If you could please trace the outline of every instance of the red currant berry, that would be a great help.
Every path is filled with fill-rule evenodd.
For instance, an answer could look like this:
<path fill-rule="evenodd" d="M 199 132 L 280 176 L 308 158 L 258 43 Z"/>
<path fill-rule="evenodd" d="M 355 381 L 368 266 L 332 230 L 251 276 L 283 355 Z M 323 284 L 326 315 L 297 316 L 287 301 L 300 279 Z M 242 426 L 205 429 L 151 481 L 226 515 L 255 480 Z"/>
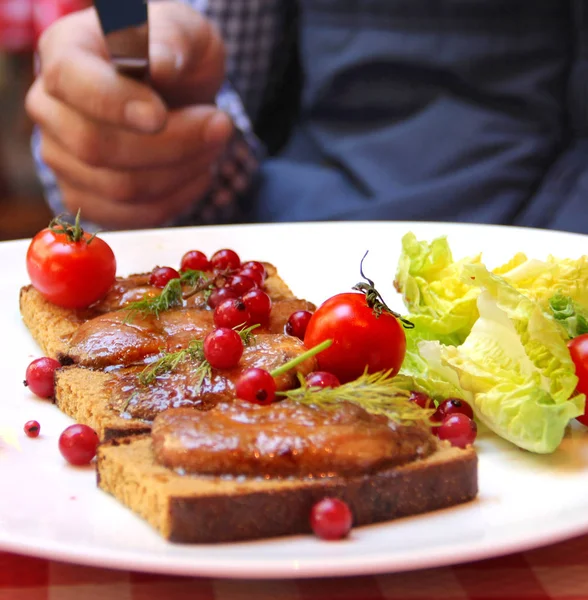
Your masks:
<path fill-rule="evenodd" d="M 54 376 L 56 369 L 60 368 L 60 364 L 57 360 L 47 357 L 42 357 L 31 362 L 26 370 L 24 385 L 28 387 L 36 395 L 45 399 L 50 399 L 54 397 Z"/>
<path fill-rule="evenodd" d="M 222 249 L 213 254 L 210 260 L 211 265 L 214 270 L 221 271 L 232 271 L 238 269 L 241 265 L 241 259 L 235 251 L 228 249 Z"/>
<path fill-rule="evenodd" d="M 267 273 L 265 267 L 261 262 L 255 261 L 251 261 L 244 263 L 241 267 L 241 271 L 247 270 L 248 271 L 252 270 L 257 272 L 261 276 L 261 280 L 260 285 L 264 282 L 267 277 Z"/>
<path fill-rule="evenodd" d="M 439 421 L 443 421 L 445 417 L 454 414 L 464 414 L 472 420 L 474 416 L 472 406 L 464 400 L 457 398 L 448 398 L 441 403 L 434 414 L 432 419 Z"/>
<path fill-rule="evenodd" d="M 237 332 L 232 329 L 226 328 L 218 328 L 209 333 L 205 338 L 203 344 L 203 350 L 205 359 L 209 362 L 212 367 L 218 369 L 227 369 L 235 367 L 238 363 L 243 353 L 244 346 L 241 338 Z"/>
<path fill-rule="evenodd" d="M 236 296 L 241 296 L 250 290 L 256 287 L 256 284 L 254 280 L 244 275 L 240 274 L 236 274 L 229 277 L 225 285 L 225 287 L 233 290 L 236 294 Z"/>
<path fill-rule="evenodd" d="M 170 267 L 155 267 L 150 276 L 149 285 L 161 288 L 164 288 L 170 280 L 180 278 L 180 274 L 174 269 Z"/>
<path fill-rule="evenodd" d="M 211 293 L 207 301 L 208 306 L 213 309 L 214 309 L 225 300 L 230 299 L 237 298 L 238 296 L 233 289 L 224 287 L 222 288 L 215 288 Z"/>
<path fill-rule="evenodd" d="M 270 373 L 266 370 L 254 367 L 245 370 L 236 383 L 236 393 L 237 397 L 256 404 L 265 405 L 269 405 L 275 400 L 276 388 L 276 382 Z"/>
<path fill-rule="evenodd" d="M 477 426 L 475 421 L 464 414 L 457 413 L 448 416 L 443 420 L 440 426 L 434 428 L 436 435 L 442 440 L 446 440 L 450 442 L 452 446 L 463 448 L 473 443 L 477 435 Z"/>
<path fill-rule="evenodd" d="M 332 388 L 338 387 L 341 385 L 339 380 L 334 374 L 324 371 L 316 371 L 308 374 L 305 379 L 306 383 L 309 387 Z"/>
<path fill-rule="evenodd" d="M 260 272 L 250 268 L 245 269 L 238 270 L 238 275 L 249 278 L 255 282 L 255 287 L 263 287 L 264 280 L 263 276 Z"/>
<path fill-rule="evenodd" d="M 181 271 L 190 270 L 203 271 L 207 271 L 211 270 L 211 266 L 210 262 L 205 254 L 198 250 L 191 250 L 184 254 L 181 260 Z"/>
<path fill-rule="evenodd" d="M 311 510 L 310 519 L 310 525 L 315 535 L 325 540 L 337 540 L 346 537 L 350 532 L 353 522 L 353 517 L 349 506 L 343 501 L 336 498 L 325 498 L 314 505 Z"/>
<path fill-rule="evenodd" d="M 297 311 L 291 314 L 285 326 L 285 333 L 289 335 L 297 337 L 303 341 L 307 326 L 313 314 L 310 311 L 302 310 L 301 311 Z"/>
<path fill-rule="evenodd" d="M 246 326 L 250 321 L 250 314 L 244 302 L 239 298 L 233 298 L 224 301 L 215 308 L 213 316 L 213 320 L 216 327 L 225 327 L 230 329 L 234 329 L 242 326 Z"/>
<path fill-rule="evenodd" d="M 85 465 L 90 463 L 96 454 L 99 441 L 98 435 L 91 427 L 81 424 L 75 424 L 66 428 L 61 434 L 58 441 L 58 447 L 63 457 L 71 464 L 77 466 Z"/>
<path fill-rule="evenodd" d="M 271 299 L 267 293 L 260 289 L 256 288 L 249 291 L 243 295 L 242 300 L 250 314 L 250 325 L 257 324 L 265 324 L 268 320 L 271 312 L 272 304 Z"/>
<path fill-rule="evenodd" d="M 28 438 L 37 438 L 40 433 L 40 425 L 38 421 L 34 420 L 31 420 L 26 422 L 23 429 Z"/>
<path fill-rule="evenodd" d="M 430 409 L 435 408 L 435 404 L 433 400 L 426 394 L 420 392 L 412 391 L 409 398 L 410 401 L 415 403 L 419 406 L 424 409 Z"/>

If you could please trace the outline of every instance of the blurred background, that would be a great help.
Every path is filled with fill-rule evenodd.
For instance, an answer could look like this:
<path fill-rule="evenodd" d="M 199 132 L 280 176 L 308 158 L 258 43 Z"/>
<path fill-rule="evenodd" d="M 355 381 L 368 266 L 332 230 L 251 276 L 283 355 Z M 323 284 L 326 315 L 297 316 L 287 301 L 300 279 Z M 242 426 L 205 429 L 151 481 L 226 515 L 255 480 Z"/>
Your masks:
<path fill-rule="evenodd" d="M 48 224 L 51 216 L 44 201 L 40 184 L 36 176 L 30 150 L 30 138 L 32 126 L 25 113 L 24 104 L 26 93 L 33 79 L 34 50 L 38 39 L 43 30 L 60 17 L 91 4 L 90 0 L 0 0 L 0 240 L 27 238 Z"/>
<path fill-rule="evenodd" d="M 48 224 L 50 218 L 34 168 L 31 156 L 29 141 L 32 127 L 24 111 L 24 98 L 32 77 L 31 57 L 25 54 L 14 54 L 6 52 L 0 56 L 0 239 L 5 240 L 29 237 Z"/>

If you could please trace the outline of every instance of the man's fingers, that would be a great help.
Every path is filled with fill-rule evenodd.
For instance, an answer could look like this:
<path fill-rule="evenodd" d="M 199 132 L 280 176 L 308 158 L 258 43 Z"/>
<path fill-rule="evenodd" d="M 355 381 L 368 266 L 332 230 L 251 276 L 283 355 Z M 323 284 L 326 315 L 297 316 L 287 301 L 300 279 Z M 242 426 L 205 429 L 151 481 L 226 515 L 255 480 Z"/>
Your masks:
<path fill-rule="evenodd" d="M 221 36 L 214 26 L 199 13 L 184 4 L 164 2 L 150 4 L 150 50 L 152 79 L 156 88 L 161 91 L 167 102 L 173 106 L 202 103 L 207 104 L 212 102 L 225 76 L 225 50 Z"/>
<path fill-rule="evenodd" d="M 86 119 L 65 105 L 46 95 L 37 81 L 32 87 L 27 98 L 27 109 L 33 120 L 54 139 L 82 162 L 92 166 L 118 170 L 156 168 L 182 163 L 201 154 L 215 153 L 224 147 L 232 134 L 233 126 L 229 117 L 214 106 L 204 106 L 190 107 L 170 112 L 166 127 L 159 133 L 151 135 L 137 134 L 130 131 L 102 125 Z"/>
<path fill-rule="evenodd" d="M 95 121 L 148 133 L 159 131 L 165 125 L 167 110 L 161 98 L 148 86 L 118 74 L 108 57 L 95 13 L 89 10 L 59 21 L 46 31 L 40 42 L 41 79 L 46 92 L 83 115 Z"/>
<path fill-rule="evenodd" d="M 67 183 L 60 185 L 64 205 L 71 214 L 76 214 L 79 209 L 85 220 L 96 223 L 103 228 L 111 229 L 135 229 L 156 227 L 169 224 L 180 215 L 185 214 L 200 202 L 209 189 L 211 179 L 209 174 L 203 174 L 173 193 L 160 197 L 156 203 L 142 204 L 121 204 L 77 188 Z"/>
<path fill-rule="evenodd" d="M 89 167 L 70 154 L 54 140 L 44 134 L 41 139 L 41 155 L 44 161 L 55 173 L 60 183 L 65 182 L 86 194 L 98 196 L 120 204 L 148 204 L 156 201 L 163 196 L 172 194 L 186 185 L 200 173 L 210 173 L 211 166 L 218 156 L 214 154 L 207 154 L 173 167 L 156 168 L 143 171 L 118 171 Z"/>

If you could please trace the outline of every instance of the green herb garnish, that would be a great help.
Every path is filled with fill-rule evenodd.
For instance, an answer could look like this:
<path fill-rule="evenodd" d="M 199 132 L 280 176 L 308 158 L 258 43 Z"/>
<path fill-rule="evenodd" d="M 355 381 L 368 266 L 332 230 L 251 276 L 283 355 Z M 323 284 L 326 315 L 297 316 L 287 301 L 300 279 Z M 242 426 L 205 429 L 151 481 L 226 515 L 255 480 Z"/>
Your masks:
<path fill-rule="evenodd" d="M 138 313 L 144 316 L 154 315 L 158 318 L 160 313 L 174 307 L 181 306 L 183 298 L 180 279 L 175 278 L 169 281 L 158 296 L 150 298 L 146 298 L 129 304 L 123 308 L 128 311 L 128 315 L 125 321 L 128 322 Z"/>
<path fill-rule="evenodd" d="M 205 376 L 210 374 L 211 366 L 205 358 L 203 349 L 204 341 L 200 339 L 192 340 L 186 348 L 173 352 L 165 354 L 156 361 L 150 364 L 139 374 L 138 379 L 142 385 L 147 385 L 153 382 L 158 376 L 168 372 L 172 372 L 182 363 L 188 360 L 200 363 L 197 367 L 197 372 L 202 372 L 202 376 L 197 388 L 201 386 Z M 254 339 L 252 331 L 260 325 L 256 324 L 238 331 L 238 332 L 245 346 L 251 344 Z"/>
<path fill-rule="evenodd" d="M 394 422 L 407 424 L 425 421 L 429 421 L 435 409 L 423 409 L 415 403 L 409 400 L 411 392 L 408 388 L 408 382 L 399 381 L 391 375 L 391 371 L 384 371 L 371 374 L 366 373 L 354 380 L 335 388 L 327 388 L 309 387 L 306 383 L 304 378 L 299 374 L 300 387 L 295 389 L 277 393 L 278 395 L 306 405 L 312 405 L 322 408 L 333 408 L 345 401 L 356 405 L 373 414 L 382 414 Z"/>

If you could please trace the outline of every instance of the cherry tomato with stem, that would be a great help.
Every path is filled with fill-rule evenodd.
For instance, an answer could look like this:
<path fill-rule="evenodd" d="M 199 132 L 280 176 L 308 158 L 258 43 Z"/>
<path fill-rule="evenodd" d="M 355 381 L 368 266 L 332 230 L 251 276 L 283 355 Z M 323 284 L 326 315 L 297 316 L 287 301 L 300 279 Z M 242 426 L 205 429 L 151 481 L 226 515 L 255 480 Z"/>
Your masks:
<path fill-rule="evenodd" d="M 80 224 L 80 213 L 78 212 L 74 226 L 58 218 L 54 219 L 47 228 L 42 230 L 34 236 L 27 251 L 26 266 L 33 287 L 48 301 L 58 306 L 71 309 L 86 308 L 103 298 L 115 282 L 116 270 L 116 259 L 110 246 L 102 239 L 84 231 Z"/>
<path fill-rule="evenodd" d="M 398 372 L 403 362 L 406 350 L 406 337 L 400 319 L 382 301 L 379 294 L 370 281 L 368 285 L 362 284 L 362 291 L 337 294 L 324 302 L 313 314 L 308 323 L 304 337 L 304 342 L 307 347 L 312 347 L 327 339 L 333 339 L 332 346 L 317 356 L 319 369 L 333 373 L 343 383 L 356 379 L 362 375 L 367 368 L 368 373 L 391 371 L 392 376 Z"/>

